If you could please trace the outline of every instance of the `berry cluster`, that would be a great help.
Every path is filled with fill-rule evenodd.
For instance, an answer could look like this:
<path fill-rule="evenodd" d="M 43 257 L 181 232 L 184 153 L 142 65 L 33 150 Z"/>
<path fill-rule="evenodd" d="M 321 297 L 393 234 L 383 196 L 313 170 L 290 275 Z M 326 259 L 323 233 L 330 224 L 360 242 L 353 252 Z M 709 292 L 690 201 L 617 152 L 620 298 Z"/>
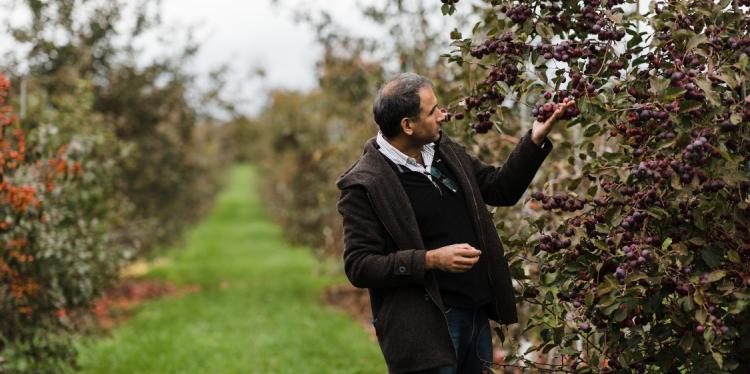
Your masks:
<path fill-rule="evenodd" d="M 710 314 L 707 321 L 713 325 L 713 329 L 716 335 L 723 335 L 729 333 L 729 327 L 714 315 Z M 705 327 L 702 323 L 696 326 L 695 332 L 702 334 L 705 330 Z M 711 305 L 713 306 L 709 306 L 709 312 L 713 313 L 715 310 L 715 306 Z"/>
<path fill-rule="evenodd" d="M 616 190 L 624 196 L 631 196 L 638 192 L 637 188 L 630 186 L 625 186 L 610 182 L 604 182 L 601 187 L 608 193 L 614 190 Z"/>
<path fill-rule="evenodd" d="M 733 50 L 741 50 L 745 53 L 750 54 L 750 38 L 747 37 L 739 39 L 735 37 L 730 37 L 727 41 L 727 46 Z"/>
<path fill-rule="evenodd" d="M 597 34 L 597 39 L 604 41 L 618 41 L 622 40 L 626 33 L 623 29 L 616 30 L 612 27 L 608 27 L 605 23 L 603 19 L 599 19 L 591 28 L 592 32 Z"/>
<path fill-rule="evenodd" d="M 484 103 L 488 102 L 501 102 L 504 100 L 504 96 L 498 92 L 497 87 L 493 85 L 492 87 L 482 94 L 475 97 L 470 96 L 465 99 L 466 108 L 470 111 L 473 109 L 481 107 Z"/>
<path fill-rule="evenodd" d="M 640 179 L 652 178 L 657 180 L 670 178 L 673 172 L 669 167 L 669 163 L 665 160 L 655 160 L 641 161 L 638 166 L 634 171 L 634 175 Z"/>
<path fill-rule="evenodd" d="M 537 46 L 537 51 L 542 54 L 544 58 L 549 60 L 554 58 L 556 60 L 567 62 L 572 58 L 579 58 L 585 56 L 590 56 L 591 52 L 586 48 L 582 48 L 579 44 L 575 44 L 570 41 L 566 40 L 556 45 L 542 43 Z"/>
<path fill-rule="evenodd" d="M 546 103 L 537 106 L 532 110 L 532 114 L 539 122 L 543 122 L 550 118 L 558 107 L 559 104 L 550 103 Z M 580 110 L 574 104 L 573 106 L 565 108 L 565 111 L 560 115 L 559 119 L 568 120 L 573 118 L 580 114 Z M 563 104 L 568 102 L 570 98 L 564 98 Z"/>
<path fill-rule="evenodd" d="M 652 96 L 648 93 L 638 89 L 638 87 L 634 85 L 630 85 L 627 89 L 628 94 L 629 94 L 638 100 L 647 100 Z"/>
<path fill-rule="evenodd" d="M 561 211 L 572 212 L 583 209 L 585 204 L 585 200 L 579 199 L 565 194 L 559 193 L 552 196 L 547 196 L 538 191 L 532 194 L 532 198 L 543 202 L 543 209 L 548 210 L 560 209 Z"/>
<path fill-rule="evenodd" d="M 570 90 L 561 90 L 560 95 L 561 97 L 565 97 L 568 95 L 572 96 L 575 98 L 579 98 L 585 95 L 588 96 L 595 96 L 595 86 L 589 82 L 583 79 L 583 75 L 577 71 L 572 71 L 570 74 L 571 81 L 569 86 Z"/>
<path fill-rule="evenodd" d="M 638 125 L 645 123 L 650 120 L 654 119 L 659 121 L 663 121 L 669 119 L 669 112 L 662 110 L 654 109 L 650 107 L 644 107 L 628 112 L 628 120 L 631 124 Z"/>
<path fill-rule="evenodd" d="M 647 209 L 653 206 L 665 206 L 666 204 L 660 199 L 658 194 L 655 189 L 647 189 L 649 190 L 640 191 L 634 194 L 633 200 L 635 200 L 634 206 L 641 209 Z"/>
<path fill-rule="evenodd" d="M 716 192 L 726 187 L 726 183 L 723 180 L 719 179 L 713 179 L 705 182 L 702 186 L 703 191 L 709 193 Z"/>
<path fill-rule="evenodd" d="M 470 56 L 480 59 L 492 53 L 496 53 L 500 55 L 520 55 L 525 52 L 527 45 L 513 42 L 513 35 L 509 33 L 506 33 L 499 37 L 500 38 L 493 37 L 486 40 L 479 46 L 470 51 Z"/>
<path fill-rule="evenodd" d="M 491 85 L 495 82 L 500 81 L 504 81 L 510 86 L 514 85 L 518 81 L 519 71 L 517 67 L 513 64 L 509 63 L 505 63 L 501 66 L 496 66 L 491 69 L 489 74 L 484 82 L 487 85 Z"/>
<path fill-rule="evenodd" d="M 553 232 L 549 234 L 541 236 L 538 244 L 537 249 L 541 251 L 551 253 L 555 253 L 562 249 L 568 248 L 571 244 L 571 240 L 566 238 L 562 240 L 557 232 Z"/>
<path fill-rule="evenodd" d="M 713 150 L 708 144 L 708 139 L 702 136 L 697 139 L 691 143 L 687 145 L 682 154 L 684 160 L 688 163 L 695 166 L 705 164 L 708 160 L 710 156 L 709 155 Z"/>
<path fill-rule="evenodd" d="M 636 230 L 642 227 L 642 225 L 647 215 L 644 211 L 636 211 L 628 216 L 624 218 L 620 225 L 621 227 L 627 230 Z"/>
<path fill-rule="evenodd" d="M 492 114 L 496 113 L 496 110 L 494 108 L 490 108 L 490 109 L 483 111 L 478 112 L 476 115 L 478 122 L 472 123 L 471 126 L 477 133 L 486 133 L 493 127 L 494 123 L 490 119 Z"/>
<path fill-rule="evenodd" d="M 506 11 L 500 8 L 501 12 L 505 12 L 506 16 L 511 19 L 515 23 L 521 23 L 519 24 L 525 23 L 527 19 L 531 17 L 532 11 L 527 4 L 521 4 L 516 6 L 515 6 L 510 9 Z"/>
<path fill-rule="evenodd" d="M 672 160 L 670 163 L 671 168 L 680 176 L 680 179 L 683 184 L 689 183 L 692 179 L 695 172 L 691 166 L 681 162 L 677 160 Z"/>
<path fill-rule="evenodd" d="M 628 272 L 638 270 L 654 258 L 653 257 L 650 250 L 638 248 L 638 245 L 633 244 L 629 245 L 624 245 L 622 248 L 624 254 L 626 258 L 614 271 L 614 276 L 621 282 L 623 282 Z"/>
<path fill-rule="evenodd" d="M 461 120 L 464 119 L 465 115 L 464 113 L 460 112 L 459 113 L 447 112 L 445 115 L 444 121 L 452 121 L 453 119 L 457 120 Z"/>

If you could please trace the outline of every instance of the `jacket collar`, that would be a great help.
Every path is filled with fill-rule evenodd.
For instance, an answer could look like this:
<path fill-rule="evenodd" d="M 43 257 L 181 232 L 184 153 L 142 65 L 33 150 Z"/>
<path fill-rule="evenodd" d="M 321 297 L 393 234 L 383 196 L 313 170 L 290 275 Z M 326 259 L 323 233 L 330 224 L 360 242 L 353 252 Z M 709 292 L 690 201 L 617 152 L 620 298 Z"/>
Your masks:
<path fill-rule="evenodd" d="M 390 186 L 401 184 L 400 182 L 377 147 L 376 137 L 373 137 L 366 142 L 363 153 L 359 160 L 355 163 L 337 179 L 336 184 L 339 189 L 343 189 L 355 185 L 361 185 L 369 191 L 374 184 Z M 435 153 L 437 153 L 441 147 L 448 146 L 449 148 L 456 143 L 446 135 L 442 134 L 440 138 L 435 143 Z M 454 171 L 457 167 L 455 153 L 450 151 L 442 153 Z M 385 177 L 385 181 L 380 179 Z"/>

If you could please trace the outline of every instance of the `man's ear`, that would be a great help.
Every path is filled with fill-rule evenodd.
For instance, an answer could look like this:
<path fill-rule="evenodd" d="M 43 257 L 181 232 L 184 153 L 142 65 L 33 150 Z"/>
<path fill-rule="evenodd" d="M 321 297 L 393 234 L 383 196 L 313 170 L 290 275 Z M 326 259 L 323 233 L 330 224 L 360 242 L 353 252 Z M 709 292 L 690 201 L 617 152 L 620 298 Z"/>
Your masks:
<path fill-rule="evenodd" d="M 413 134 L 413 123 L 410 119 L 405 117 L 404 119 L 403 117 L 400 123 L 402 131 L 405 135 L 410 136 Z"/>

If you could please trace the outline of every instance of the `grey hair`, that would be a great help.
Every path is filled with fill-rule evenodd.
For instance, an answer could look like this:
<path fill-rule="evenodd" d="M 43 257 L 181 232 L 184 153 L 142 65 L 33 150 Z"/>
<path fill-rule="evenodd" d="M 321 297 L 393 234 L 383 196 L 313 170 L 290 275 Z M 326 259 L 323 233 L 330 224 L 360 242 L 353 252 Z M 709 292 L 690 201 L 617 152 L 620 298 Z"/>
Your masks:
<path fill-rule="evenodd" d="M 403 118 L 408 118 L 412 119 L 419 116 L 420 104 L 419 90 L 424 87 L 433 87 L 432 82 L 428 79 L 415 73 L 403 73 L 388 81 L 379 90 L 373 105 L 373 112 L 374 118 L 384 136 L 388 138 L 394 137 L 398 135 L 401 128 L 400 124 Z"/>

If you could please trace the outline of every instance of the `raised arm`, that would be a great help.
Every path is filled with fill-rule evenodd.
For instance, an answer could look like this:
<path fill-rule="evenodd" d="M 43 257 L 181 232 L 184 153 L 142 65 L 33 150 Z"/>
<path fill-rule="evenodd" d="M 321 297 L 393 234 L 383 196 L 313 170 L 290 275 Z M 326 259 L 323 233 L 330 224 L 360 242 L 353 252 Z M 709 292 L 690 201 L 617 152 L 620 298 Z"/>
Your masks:
<path fill-rule="evenodd" d="M 494 206 L 510 206 L 515 204 L 522 196 L 546 157 L 552 149 L 552 143 L 546 138 L 541 147 L 535 144 L 531 139 L 531 130 L 526 135 L 522 137 L 502 166 L 498 167 L 486 164 L 474 156 L 467 154 L 471 161 L 473 170 L 485 203 Z"/>

